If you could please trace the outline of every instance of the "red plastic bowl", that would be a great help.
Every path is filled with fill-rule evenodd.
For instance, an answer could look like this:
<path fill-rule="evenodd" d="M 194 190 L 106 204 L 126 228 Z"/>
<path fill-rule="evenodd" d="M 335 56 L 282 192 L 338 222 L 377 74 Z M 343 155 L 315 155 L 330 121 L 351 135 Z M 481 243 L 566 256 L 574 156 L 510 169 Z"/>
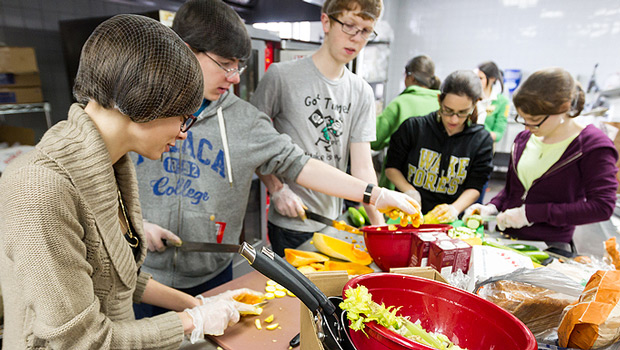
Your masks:
<path fill-rule="evenodd" d="M 458 346 L 472 350 L 484 349 L 489 350 L 537 350 L 537 343 L 531 331 L 518 319 L 498 306 L 475 295 L 444 283 L 408 275 L 384 273 L 375 273 L 358 276 L 348 281 L 343 290 L 343 294 L 349 287 L 354 288 L 361 284 L 367 287 L 375 302 L 389 306 L 402 306 L 398 314 L 409 317 L 414 322 L 419 319 L 423 328 L 428 331 L 442 333 Z M 348 330 L 352 340 L 357 349 L 429 350 L 433 349 L 392 332 L 374 322 L 369 322 L 365 330 L 369 337 L 361 331 Z"/>
<path fill-rule="evenodd" d="M 365 244 L 368 252 L 378 266 L 382 270 L 387 272 L 390 268 L 397 267 L 404 267 L 408 266 L 411 257 L 412 235 L 417 232 L 446 232 L 453 226 L 445 224 L 423 224 L 416 228 L 410 225 L 404 227 L 399 225 L 367 226 L 360 229 L 364 232 Z M 394 226 L 398 229 L 390 231 L 387 226 Z"/>

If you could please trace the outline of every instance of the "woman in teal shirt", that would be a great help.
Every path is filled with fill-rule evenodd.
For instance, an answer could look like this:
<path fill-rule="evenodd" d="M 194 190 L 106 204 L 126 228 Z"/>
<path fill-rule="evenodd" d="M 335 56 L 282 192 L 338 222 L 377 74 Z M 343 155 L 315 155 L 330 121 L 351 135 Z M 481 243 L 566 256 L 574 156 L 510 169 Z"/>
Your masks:
<path fill-rule="evenodd" d="M 507 125 L 507 118 L 509 110 L 509 101 L 507 97 L 502 94 L 504 89 L 503 80 L 503 73 L 494 62 L 490 61 L 479 64 L 477 71 L 483 88 L 483 99 L 477 103 L 479 114 L 478 123 L 484 125 L 486 130 L 489 132 L 495 144 L 501 140 L 505 132 Z M 488 186 L 488 181 L 483 188 L 477 203 L 482 203 Z"/>
<path fill-rule="evenodd" d="M 435 67 L 431 58 L 425 55 L 421 55 L 413 58 L 408 62 L 405 68 L 405 90 L 390 103 L 381 114 L 377 116 L 376 123 L 376 141 L 371 143 L 372 150 L 381 150 L 388 146 L 392 135 L 406 119 L 416 116 L 423 116 L 439 109 L 438 97 L 439 93 L 440 79 L 435 76 Z M 394 189 L 394 185 L 389 181 L 385 175 L 385 168 L 383 165 L 379 181 L 380 186 Z"/>
<path fill-rule="evenodd" d="M 483 88 L 483 100 L 479 102 L 478 111 L 487 113 L 480 113 L 478 122 L 485 125 L 485 128 L 490 134 L 495 143 L 499 142 L 503 136 L 507 126 L 507 121 L 509 101 L 507 97 L 502 94 L 504 89 L 503 82 L 503 73 L 494 62 L 490 61 L 482 63 L 478 66 L 477 73 L 481 81 Z M 493 88 L 498 82 L 501 89 Z"/>

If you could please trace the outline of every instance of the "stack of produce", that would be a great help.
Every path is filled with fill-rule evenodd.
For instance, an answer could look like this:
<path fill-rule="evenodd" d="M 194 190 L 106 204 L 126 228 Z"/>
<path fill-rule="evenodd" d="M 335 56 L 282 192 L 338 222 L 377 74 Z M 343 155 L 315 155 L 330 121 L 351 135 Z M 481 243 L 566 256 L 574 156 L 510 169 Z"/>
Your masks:
<path fill-rule="evenodd" d="M 285 259 L 292 265 L 297 268 L 303 273 L 310 273 L 318 271 L 347 271 L 349 274 L 354 275 L 369 273 L 373 271 L 368 265 L 372 263 L 372 259 L 368 253 L 360 249 L 353 244 L 318 232 L 314 234 L 312 243 L 320 253 L 306 251 L 294 249 L 285 249 Z M 335 261 L 329 258 L 338 259 L 342 261 Z"/>

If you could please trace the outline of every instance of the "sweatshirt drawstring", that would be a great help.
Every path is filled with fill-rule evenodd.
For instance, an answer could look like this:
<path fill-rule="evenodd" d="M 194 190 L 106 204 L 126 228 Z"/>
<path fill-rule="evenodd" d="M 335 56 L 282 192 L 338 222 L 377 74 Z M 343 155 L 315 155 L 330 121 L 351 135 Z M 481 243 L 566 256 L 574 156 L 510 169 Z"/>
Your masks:
<path fill-rule="evenodd" d="M 232 166 L 231 165 L 229 148 L 227 138 L 226 130 L 221 107 L 218 107 L 217 112 L 218 120 L 223 147 L 224 151 L 226 167 L 228 175 L 228 180 L 231 187 L 233 183 Z"/>

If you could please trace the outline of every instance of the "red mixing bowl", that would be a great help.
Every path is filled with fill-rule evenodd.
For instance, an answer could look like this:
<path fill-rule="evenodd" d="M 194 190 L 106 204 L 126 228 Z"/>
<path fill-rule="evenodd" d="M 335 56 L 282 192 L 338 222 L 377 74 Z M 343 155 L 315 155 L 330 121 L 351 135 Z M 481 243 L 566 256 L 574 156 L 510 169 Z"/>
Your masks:
<path fill-rule="evenodd" d="M 408 275 L 384 273 L 374 273 L 359 276 L 348 281 L 343 290 L 343 294 L 349 287 L 354 288 L 360 285 L 366 286 L 372 295 L 373 301 L 388 306 L 402 306 L 398 314 L 409 317 L 414 322 L 419 319 L 425 331 L 442 333 L 458 346 L 472 350 L 537 350 L 537 343 L 531 331 L 519 320 L 511 314 L 498 306 L 473 294 L 451 286 L 445 283 Z M 379 350 L 385 349 L 400 350 L 412 349 L 417 350 L 429 350 L 433 349 L 390 331 L 374 322 L 369 322 L 365 330 L 369 337 L 361 331 L 348 330 L 352 341 L 357 349 L 364 350 L 368 349 Z"/>
<path fill-rule="evenodd" d="M 445 224 L 423 224 L 416 228 L 411 225 L 406 226 L 394 225 L 368 226 L 361 228 L 364 233 L 365 244 L 368 252 L 378 266 L 382 270 L 387 272 L 390 268 L 397 267 L 408 267 L 412 252 L 412 235 L 419 232 L 447 232 L 453 226 Z M 396 230 L 388 230 L 389 226 L 396 227 Z"/>

